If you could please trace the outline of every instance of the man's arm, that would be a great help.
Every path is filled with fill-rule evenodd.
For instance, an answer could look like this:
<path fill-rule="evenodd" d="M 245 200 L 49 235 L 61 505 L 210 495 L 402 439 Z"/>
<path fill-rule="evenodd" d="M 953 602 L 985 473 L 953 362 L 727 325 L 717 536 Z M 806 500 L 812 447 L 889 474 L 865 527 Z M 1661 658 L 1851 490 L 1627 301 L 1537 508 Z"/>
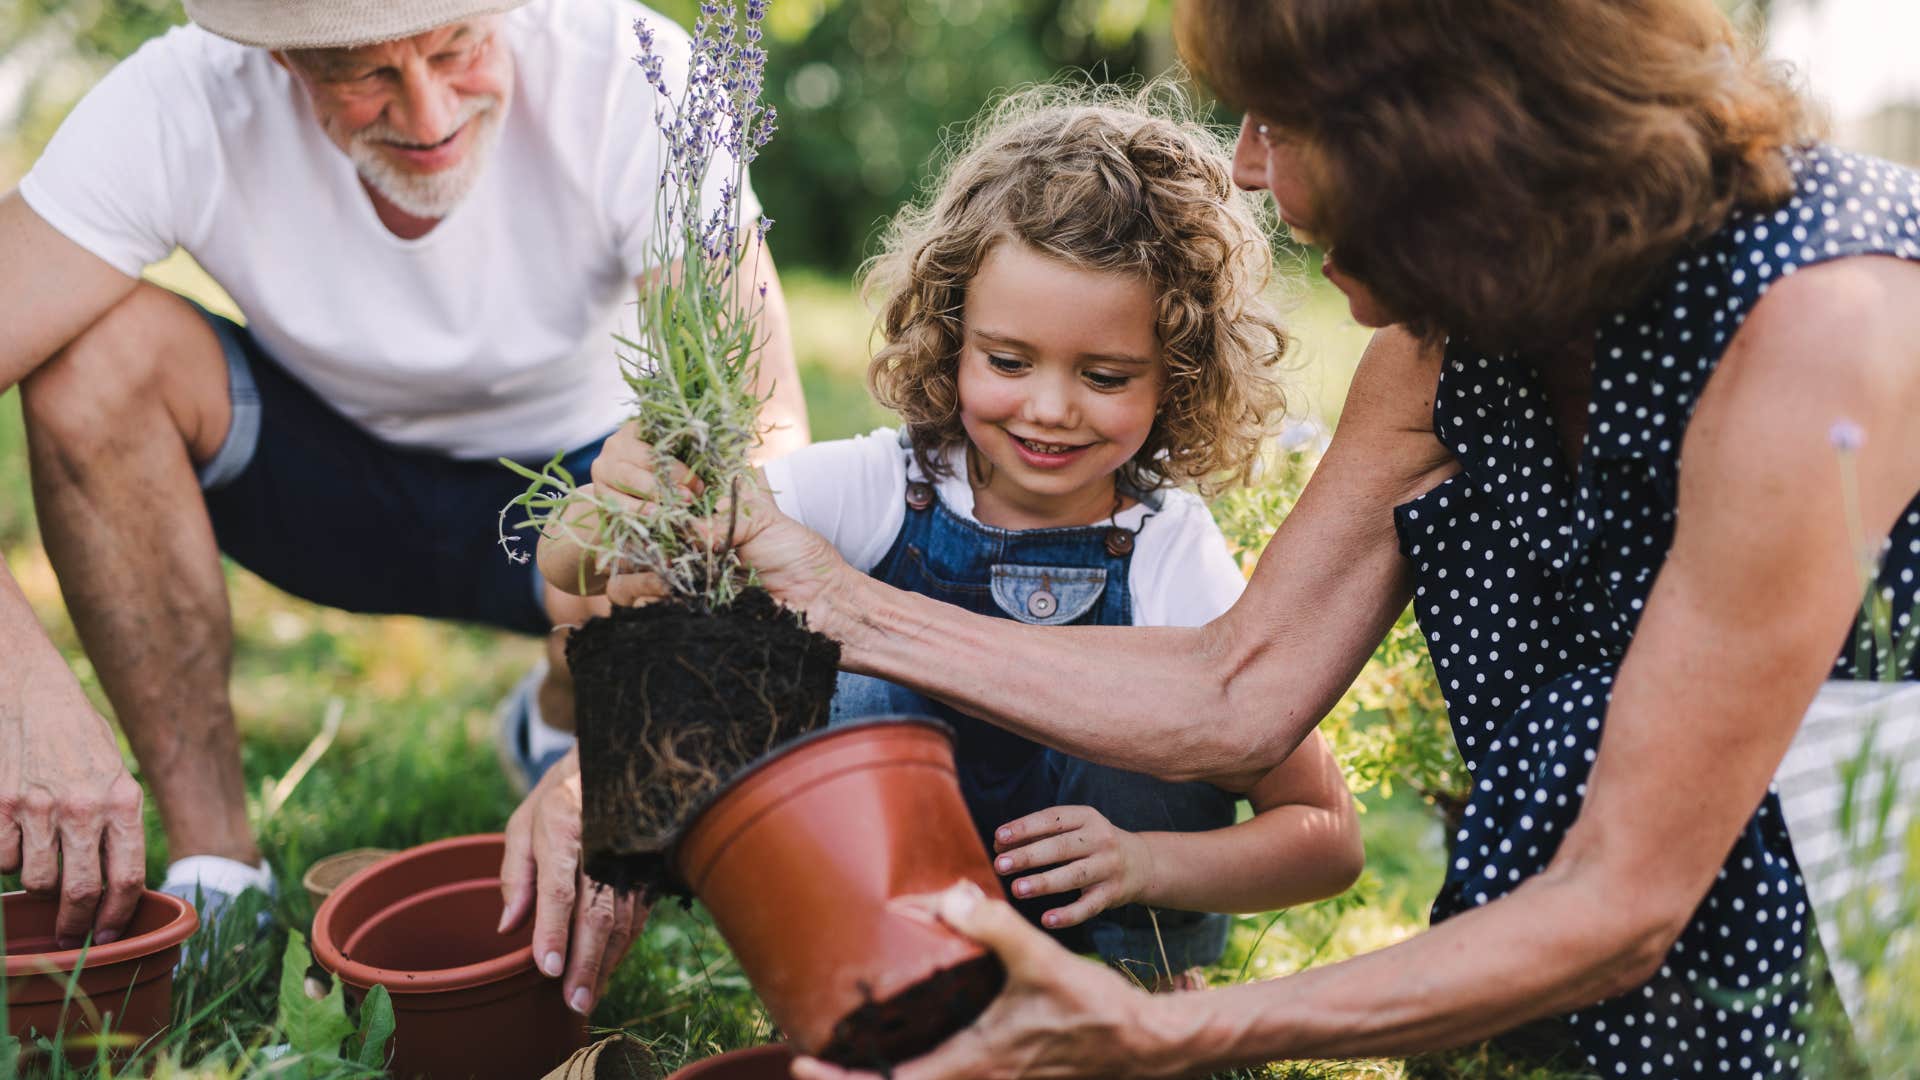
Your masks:
<path fill-rule="evenodd" d="M 145 881 L 141 791 L 124 766 L 111 729 L 91 705 L 4 566 L 0 563 L 0 684 L 0 873 L 20 873 L 29 891 L 61 894 L 55 936 L 76 942 L 92 929 L 115 934 L 131 915 Z M 0 392 L 13 388 L 133 290 L 137 282 L 57 233 L 14 192 L 0 199 L 0 342 Z"/>
<path fill-rule="evenodd" d="M 791 331 L 791 322 L 785 298 L 770 251 L 762 244 L 757 260 L 751 253 L 746 261 L 754 266 L 754 274 L 739 277 L 747 291 L 742 299 L 749 311 L 759 306 L 762 340 L 756 388 L 764 400 L 761 416 L 765 434 L 754 461 L 765 462 L 804 447 L 810 443 L 810 427 Z M 757 294 L 764 285 L 764 297 Z"/>

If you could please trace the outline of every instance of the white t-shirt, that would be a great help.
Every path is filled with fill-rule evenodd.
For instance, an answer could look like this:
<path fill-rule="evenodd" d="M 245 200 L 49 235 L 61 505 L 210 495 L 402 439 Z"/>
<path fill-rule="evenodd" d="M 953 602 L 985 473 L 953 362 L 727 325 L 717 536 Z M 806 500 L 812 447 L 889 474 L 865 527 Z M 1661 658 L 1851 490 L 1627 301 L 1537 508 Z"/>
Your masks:
<path fill-rule="evenodd" d="M 542 458 L 603 436 L 622 422 L 630 395 L 619 375 L 611 333 L 633 322 L 634 279 L 650 265 L 650 232 L 662 150 L 655 118 L 656 96 L 634 62 L 636 17 L 654 26 L 669 88 L 683 85 L 689 39 L 676 25 L 628 0 L 534 0 L 504 16 L 504 33 L 517 61 L 513 97 L 494 151 L 470 195 L 425 237 L 403 240 L 382 226 L 350 160 L 326 138 L 301 87 L 262 49 L 239 45 L 189 25 L 151 41 L 118 66 L 78 104 L 20 187 L 27 204 L 58 231 L 130 276 L 182 246 L 228 291 L 269 354 L 336 408 L 383 440 L 467 459 Z M 716 163 L 709 176 L 715 185 L 730 168 Z"/>
<path fill-rule="evenodd" d="M 910 479 L 921 479 L 919 470 L 896 430 L 883 428 L 864 436 L 814 444 L 766 464 L 765 473 L 779 510 L 827 538 L 858 571 L 871 572 L 892 548 L 906 519 L 905 490 Z M 1246 583 L 1203 501 L 1189 491 L 1160 491 L 1158 510 L 1139 502 L 1116 515 L 1113 523 L 1137 532 L 1129 567 L 1128 587 L 1135 626 L 1199 626 L 1224 613 L 1238 598 Z M 940 500 L 956 514 L 974 521 L 974 493 L 966 480 L 961 448 L 954 448 L 951 474 L 934 481 Z"/>

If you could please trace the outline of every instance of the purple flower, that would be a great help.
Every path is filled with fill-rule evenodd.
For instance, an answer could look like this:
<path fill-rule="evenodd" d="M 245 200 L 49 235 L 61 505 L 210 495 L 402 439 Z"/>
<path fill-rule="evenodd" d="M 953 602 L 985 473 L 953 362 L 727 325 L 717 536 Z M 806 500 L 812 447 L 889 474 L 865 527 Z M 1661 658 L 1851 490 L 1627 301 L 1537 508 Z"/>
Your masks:
<path fill-rule="evenodd" d="M 1834 421 L 1829 430 L 1829 441 L 1834 449 L 1842 453 L 1851 453 L 1859 451 L 1863 446 L 1866 438 L 1864 430 L 1859 424 L 1848 418 L 1843 417 Z"/>

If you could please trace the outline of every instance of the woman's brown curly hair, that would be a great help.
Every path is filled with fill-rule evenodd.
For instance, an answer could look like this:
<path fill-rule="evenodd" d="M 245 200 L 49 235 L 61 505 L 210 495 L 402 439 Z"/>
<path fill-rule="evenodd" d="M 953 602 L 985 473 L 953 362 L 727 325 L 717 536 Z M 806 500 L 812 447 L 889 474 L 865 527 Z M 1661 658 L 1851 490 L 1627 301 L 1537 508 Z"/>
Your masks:
<path fill-rule="evenodd" d="M 863 291 L 879 300 L 882 343 L 867 374 L 874 396 L 902 417 L 923 470 L 944 474 L 945 450 L 966 442 L 956 389 L 967 285 L 994 244 L 1014 240 L 1075 268 L 1145 276 L 1157 289 L 1156 330 L 1168 377 L 1154 422 L 1142 448 L 1116 475 L 1121 484 L 1142 491 L 1184 482 L 1207 494 L 1248 475 L 1285 403 L 1276 368 L 1289 342 L 1263 295 L 1272 254 L 1253 201 L 1233 185 L 1224 140 L 1194 121 L 1182 92 L 1165 83 L 1135 91 L 1047 85 L 1013 93 L 989 107 L 954 147 L 942 179 L 893 218 L 880 252 L 862 268 Z"/>
<path fill-rule="evenodd" d="M 1714 232 L 1735 208 L 1775 206 L 1791 192 L 1791 176 L 1783 149 L 1807 139 L 1805 111 L 1781 71 L 1748 51 L 1712 0 L 1188 0 L 1175 26 L 1183 55 L 1221 96 L 1300 140 L 1314 204 L 1299 213 L 1355 279 L 1368 285 L 1390 312 L 1427 340 L 1462 334 L 1486 349 L 1541 347 L 1561 342 L 1637 297 L 1677 250 Z"/>

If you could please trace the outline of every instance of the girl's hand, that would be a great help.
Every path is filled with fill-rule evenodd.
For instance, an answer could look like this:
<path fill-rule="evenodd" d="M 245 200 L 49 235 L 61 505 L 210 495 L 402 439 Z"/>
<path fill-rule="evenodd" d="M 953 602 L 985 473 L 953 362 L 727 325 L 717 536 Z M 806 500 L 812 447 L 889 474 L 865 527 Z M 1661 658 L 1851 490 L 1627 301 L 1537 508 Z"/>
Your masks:
<path fill-rule="evenodd" d="M 1014 895 L 1024 898 L 1082 890 L 1075 902 L 1046 912 L 1042 921 L 1048 928 L 1072 927 L 1103 911 L 1140 900 L 1151 878 L 1151 853 L 1143 837 L 1116 827 L 1094 808 L 1086 806 L 1060 806 L 1032 814 L 1001 826 L 995 833 L 995 870 L 1005 876 L 1048 865 L 1054 868 L 1013 881 Z"/>
<path fill-rule="evenodd" d="M 732 546 L 746 564 L 758 572 L 760 584 L 789 608 L 807 614 L 810 627 L 834 637 L 842 636 L 821 621 L 841 583 L 861 578 L 825 539 L 779 511 L 762 475 L 756 470 L 721 501 L 715 515 L 699 528 L 707 540 Z M 608 438 L 591 471 L 595 493 L 614 499 L 630 510 L 646 511 L 657 499 L 666 483 L 691 496 L 703 489 L 700 480 L 680 461 L 660 456 L 627 425 Z M 614 604 L 635 605 L 664 597 L 663 584 L 651 574 L 615 573 L 606 583 L 606 595 Z M 731 524 L 731 537 L 724 535 Z"/>
<path fill-rule="evenodd" d="M 1187 1076 L 1195 1062 L 1181 1062 L 1172 1032 L 1163 1033 L 1160 1010 L 1166 1006 L 1102 965 L 1076 957 L 1029 924 L 1010 905 L 986 898 L 969 882 L 942 893 L 937 912 L 943 923 L 991 948 L 1004 962 L 1009 977 L 1001 994 L 974 1023 L 926 1055 L 892 1070 L 893 1080 L 972 1080 Z M 791 1075 L 799 1080 L 877 1080 L 874 1074 L 843 1069 L 804 1056 L 795 1062 Z"/>

